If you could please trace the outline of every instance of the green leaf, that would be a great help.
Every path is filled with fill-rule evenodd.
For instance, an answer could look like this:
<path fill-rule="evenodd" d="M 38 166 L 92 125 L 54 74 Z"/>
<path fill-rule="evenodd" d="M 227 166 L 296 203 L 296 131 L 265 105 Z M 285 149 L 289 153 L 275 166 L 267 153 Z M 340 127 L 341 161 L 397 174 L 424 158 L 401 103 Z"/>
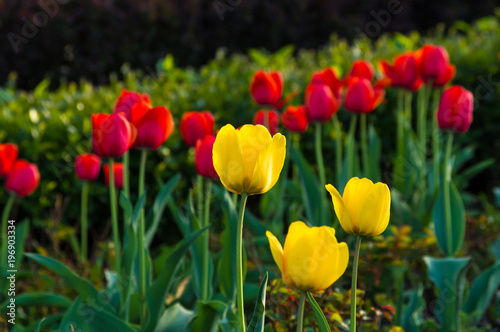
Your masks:
<path fill-rule="evenodd" d="M 267 271 L 262 281 L 260 286 L 259 291 L 252 318 L 248 327 L 248 332 L 258 332 L 256 331 L 264 332 L 265 320 L 266 293 L 267 284 L 268 280 L 268 273 Z"/>
<path fill-rule="evenodd" d="M 169 291 L 177 269 L 182 257 L 192 244 L 207 228 L 203 228 L 193 233 L 186 237 L 179 243 L 177 247 L 166 260 L 164 265 L 165 267 L 160 273 L 158 277 L 148 289 L 146 297 L 147 307 L 149 313 L 146 325 L 144 329 L 145 332 L 154 331 L 161 313 L 164 307 L 164 300 Z"/>
<path fill-rule="evenodd" d="M 261 67 L 263 67 L 267 65 L 268 61 L 268 57 L 258 50 L 256 49 L 250 49 L 248 52 L 250 58 Z"/>
<path fill-rule="evenodd" d="M 40 306 L 49 306 L 68 307 L 73 303 L 70 299 L 66 297 L 61 295 L 48 293 L 38 292 L 30 292 L 32 293 L 27 293 L 16 295 L 15 302 L 17 307 Z M 1 307 L 1 311 L 5 312 L 10 300 L 8 298 Z"/>
<path fill-rule="evenodd" d="M 23 222 L 16 225 L 15 249 L 16 247 L 15 257 L 15 261 L 16 269 L 20 269 L 19 268 L 21 264 L 24 253 L 25 245 L 25 240 L 28 234 L 28 233 L 30 226 L 28 221 Z"/>
<path fill-rule="evenodd" d="M 98 292 L 90 282 L 78 276 L 64 264 L 52 258 L 32 253 L 27 253 L 24 255 L 59 275 L 73 290 L 75 290 L 85 303 L 95 303 L 98 308 L 111 313 L 113 310 L 110 305 L 101 301 L 97 301 L 98 297 Z"/>
<path fill-rule="evenodd" d="M 456 183 L 458 187 L 462 188 L 465 187 L 472 178 L 487 168 L 495 164 L 495 159 L 491 158 L 490 158 L 474 164 L 474 165 L 466 169 L 461 171 L 458 175 L 454 177 L 454 183 Z"/>
<path fill-rule="evenodd" d="M 42 318 L 39 322 L 35 330 L 35 332 L 40 332 L 40 330 L 45 319 L 46 318 Z"/>
<path fill-rule="evenodd" d="M 126 300 L 130 297 L 132 288 L 134 281 L 138 280 L 138 276 L 135 272 L 134 268 L 134 263 L 137 258 L 137 238 L 132 224 L 129 224 L 126 230 L 126 235 L 122 255 L 122 269 L 121 273 L 122 277 L 124 296 Z"/>
<path fill-rule="evenodd" d="M 114 315 L 84 304 L 81 298 L 77 298 L 64 316 L 59 329 L 60 332 L 69 332 L 73 331 L 86 332 L 108 332 L 112 331 L 129 332 L 138 332 Z"/>
<path fill-rule="evenodd" d="M 165 310 L 165 311 L 159 320 L 154 332 L 171 332 L 188 331 L 188 327 L 189 321 L 193 318 L 194 314 L 193 311 L 188 310 L 184 308 L 181 304 L 177 303 Z"/>
<path fill-rule="evenodd" d="M 327 209 L 326 196 L 326 189 L 319 186 L 316 176 L 298 149 L 291 147 L 291 154 L 293 159 L 299 170 L 299 172 L 303 189 L 302 191 L 304 203 L 308 220 L 313 226 L 323 226 L 331 223 L 329 216 L 329 210 Z"/>
<path fill-rule="evenodd" d="M 313 310 L 320 332 L 329 332 L 331 331 L 327 321 L 322 310 L 316 301 L 311 293 L 307 292 L 307 294 L 308 298 Z"/>
<path fill-rule="evenodd" d="M 125 195 L 125 194 L 122 190 L 121 192 L 119 201 L 120 205 L 124 212 L 124 216 L 125 222 L 124 220 L 125 227 L 129 227 L 128 226 L 131 222 L 132 209 L 132 205 L 130 201 Z"/>
<path fill-rule="evenodd" d="M 197 305 L 197 314 L 193 321 L 190 331 L 195 332 L 218 332 L 218 322 L 220 317 L 222 317 L 227 309 L 226 303 L 219 301 L 211 301 L 207 302 L 203 301 L 199 301 Z"/>
<path fill-rule="evenodd" d="M 139 221 L 141 210 L 144 209 L 145 202 L 146 200 L 147 192 L 145 191 L 141 196 L 137 202 L 134 208 L 134 211 L 132 217 L 132 225 L 134 226 L 134 230 L 137 231 L 137 228 L 139 224 Z"/>
<path fill-rule="evenodd" d="M 476 326 L 480 322 L 484 314 L 497 290 L 500 284 L 500 262 L 496 262 L 498 263 L 482 272 L 474 281 L 470 290 L 468 298 L 463 307 L 463 311 L 470 315 L 474 315 L 473 319 Z"/>
<path fill-rule="evenodd" d="M 373 125 L 371 124 L 368 131 L 368 149 L 370 169 L 370 174 L 368 175 L 369 179 L 375 182 L 381 181 L 381 177 L 380 162 L 381 158 L 382 144 L 381 140 L 377 134 Z"/>
<path fill-rule="evenodd" d="M 181 174 L 177 174 L 169 180 L 161 189 L 157 195 L 154 202 L 152 209 L 148 215 L 147 221 L 148 221 L 146 234 L 145 237 L 145 243 L 146 247 L 149 247 L 153 239 L 159 225 L 160 220 L 162 216 L 166 205 L 174 190 L 180 181 L 181 177 Z"/>
<path fill-rule="evenodd" d="M 439 295 L 436 307 L 442 309 L 435 312 L 443 326 L 443 330 L 451 330 L 456 327 L 457 322 L 459 318 L 459 312 L 462 305 L 462 301 L 464 293 L 465 283 L 464 275 L 469 262 L 471 258 L 467 257 L 455 258 L 456 257 L 436 258 L 428 256 L 424 256 L 424 261 L 428 268 L 428 278 L 435 283 L 439 291 Z"/>
<path fill-rule="evenodd" d="M 229 193 L 225 190 L 223 208 L 225 227 L 220 239 L 222 248 L 222 256 L 218 264 L 218 274 L 220 281 L 220 290 L 228 302 L 234 301 L 236 294 L 236 272 L 235 270 L 237 254 L 236 242 L 237 230 L 237 213 L 234 205 L 233 204 Z"/>
<path fill-rule="evenodd" d="M 461 198 L 455 185 L 450 181 L 450 204 L 452 228 L 452 234 L 447 234 L 445 214 L 444 193 L 443 187 L 444 185 L 442 180 L 441 182 L 441 188 L 439 191 L 438 197 L 433 209 L 432 216 L 434 222 L 436 238 L 437 238 L 440 249 L 441 247 L 442 252 L 451 256 L 455 254 L 457 250 L 462 247 L 465 234 L 465 209 Z M 452 252 L 448 254 L 447 243 L 447 237 L 451 235 L 452 243 Z"/>
<path fill-rule="evenodd" d="M 422 321 L 422 312 L 425 307 L 425 302 L 422 295 L 423 291 L 423 286 L 418 287 L 404 292 L 404 297 L 407 301 L 407 304 L 404 306 L 402 316 L 402 326 L 405 332 L 418 332 L 420 331 L 419 327 Z"/>

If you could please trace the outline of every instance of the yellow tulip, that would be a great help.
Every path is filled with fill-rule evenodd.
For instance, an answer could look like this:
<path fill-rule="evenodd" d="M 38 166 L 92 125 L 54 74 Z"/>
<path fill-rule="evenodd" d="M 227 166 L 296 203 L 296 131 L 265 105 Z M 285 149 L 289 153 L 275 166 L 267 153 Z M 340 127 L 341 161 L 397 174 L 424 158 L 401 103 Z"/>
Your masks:
<path fill-rule="evenodd" d="M 267 231 L 266 235 L 268 238 L 272 255 L 282 274 L 284 282 L 289 286 L 296 289 L 313 292 L 323 290 L 327 288 L 335 282 L 345 271 L 347 267 L 349 258 L 349 252 L 346 242 L 338 243 L 336 238 L 334 229 L 326 226 L 310 228 L 300 221 L 296 221 L 290 225 L 283 249 L 279 241 L 271 232 Z"/>
<path fill-rule="evenodd" d="M 379 182 L 375 184 L 370 180 L 365 178 L 361 179 L 354 177 L 349 180 L 344 190 L 342 198 L 338 191 L 330 184 L 325 186 L 331 195 L 335 211 L 343 229 L 348 233 L 356 235 L 369 236 L 373 236 L 381 234 L 388 226 L 390 215 L 390 192 L 387 185 Z"/>
<path fill-rule="evenodd" d="M 284 163 L 286 151 L 286 140 L 284 136 L 278 133 L 271 137 L 270 133 L 264 126 L 258 125 L 245 125 L 238 130 L 228 124 L 220 129 L 216 138 L 213 149 L 213 159 L 214 167 L 222 183 L 226 189 L 234 193 L 241 194 L 245 192 L 249 195 L 262 194 L 268 191 L 274 186 L 278 179 Z"/>

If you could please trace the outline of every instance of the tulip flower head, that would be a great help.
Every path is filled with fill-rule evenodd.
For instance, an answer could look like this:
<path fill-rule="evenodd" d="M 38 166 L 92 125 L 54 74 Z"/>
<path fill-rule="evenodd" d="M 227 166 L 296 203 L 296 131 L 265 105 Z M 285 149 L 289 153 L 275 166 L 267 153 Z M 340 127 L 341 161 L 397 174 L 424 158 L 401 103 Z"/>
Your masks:
<path fill-rule="evenodd" d="M 92 114 L 92 144 L 94 153 L 101 157 L 111 157 L 109 158 L 121 157 L 131 146 L 135 140 L 136 135 L 136 131 L 126 118 L 123 112 L 119 112 L 110 115 L 101 113 L 97 114 Z"/>
<path fill-rule="evenodd" d="M 254 115 L 253 120 L 253 124 L 256 125 L 262 125 L 266 127 L 270 132 L 271 135 L 273 135 L 277 132 L 280 119 L 280 116 L 278 112 L 274 110 L 258 110 Z M 268 128 L 266 125 L 267 122 Z"/>
<path fill-rule="evenodd" d="M 8 143 L 4 144 L 0 144 L 0 177 L 6 176 L 14 164 L 18 156 L 18 148 L 16 144 Z"/>
<path fill-rule="evenodd" d="M 348 76 L 349 78 L 352 77 L 357 77 L 366 79 L 370 82 L 372 81 L 375 75 L 375 72 L 373 66 L 370 62 L 363 60 L 356 60 L 353 64 L 350 72 Z"/>
<path fill-rule="evenodd" d="M 220 129 L 216 137 L 213 149 L 213 159 L 214 167 L 222 183 L 226 189 L 234 193 L 241 194 L 245 192 L 249 195 L 262 194 L 268 191 L 274 186 L 278 179 L 284 163 L 286 151 L 286 140 L 284 136 L 277 132 L 272 138 L 269 132 L 264 126 L 258 125 L 244 125 L 238 130 L 228 124 Z"/>
<path fill-rule="evenodd" d="M 17 159 L 6 177 L 5 183 L 5 187 L 7 191 L 15 194 L 21 197 L 25 197 L 29 195 L 35 191 L 39 184 L 40 180 L 40 174 L 37 166 L 22 159 Z"/>
<path fill-rule="evenodd" d="M 344 105 L 347 110 L 354 113 L 370 113 L 383 102 L 385 94 L 384 90 L 380 88 L 374 88 L 370 82 L 366 78 L 352 77 L 348 80 Z"/>
<path fill-rule="evenodd" d="M 334 188 L 331 184 L 326 185 L 326 188 L 331 194 L 335 212 L 343 229 L 349 234 L 367 236 L 373 236 L 381 234 L 388 226 L 390 215 L 390 191 L 386 184 L 380 182 L 375 184 L 367 178 L 360 179 L 355 177 L 349 180 L 341 197 L 335 186 Z"/>
<path fill-rule="evenodd" d="M 195 166 L 197 174 L 209 178 L 218 179 L 219 177 L 214 167 L 213 160 L 213 146 L 215 142 L 216 136 L 210 135 L 198 140 L 195 147 Z"/>
<path fill-rule="evenodd" d="M 120 112 L 124 113 L 127 119 L 131 122 L 131 116 L 132 110 L 136 104 L 143 104 L 139 107 L 143 110 L 145 104 L 147 109 L 151 108 L 150 97 L 146 94 L 141 94 L 136 92 L 125 90 L 123 90 L 118 98 L 114 108 L 114 113 L 118 113 Z"/>
<path fill-rule="evenodd" d="M 317 83 L 312 82 L 307 88 L 305 95 L 305 103 L 307 111 L 309 121 L 314 122 L 324 122 L 329 121 L 332 117 L 338 110 L 340 106 L 339 102 L 336 98 L 331 88 L 327 84 Z"/>
<path fill-rule="evenodd" d="M 394 66 L 385 61 L 381 61 L 380 63 L 382 71 L 389 81 L 389 85 L 399 88 L 403 88 L 410 91 L 416 91 L 421 87 L 422 81 L 419 76 L 419 69 L 418 60 L 414 53 L 409 51 L 396 57 L 394 61 Z"/>
<path fill-rule="evenodd" d="M 75 160 L 75 171 L 78 178 L 83 181 L 95 181 L 99 174 L 101 166 L 101 160 L 98 156 L 93 154 L 88 153 L 86 154 L 82 154 L 78 156 Z"/>
<path fill-rule="evenodd" d="M 137 129 L 137 136 L 133 144 L 133 147 L 138 148 L 143 148 L 151 150 L 156 150 L 166 141 L 173 131 L 174 127 L 174 123 L 173 118 L 168 108 L 162 106 L 151 108 L 142 114 L 139 112 L 132 112 L 131 124 Z"/>
<path fill-rule="evenodd" d="M 253 97 L 257 104 L 262 105 L 269 105 L 273 106 L 279 103 L 282 95 L 283 87 L 283 78 L 280 72 L 274 72 L 266 73 L 260 70 L 256 73 L 252 79 L 250 86 L 250 90 Z"/>
<path fill-rule="evenodd" d="M 113 164 L 114 180 L 114 184 L 116 188 L 122 188 L 123 186 L 124 175 L 123 172 L 123 163 L 117 162 Z M 103 166 L 105 183 L 109 188 L 109 164 L 107 164 Z"/>
<path fill-rule="evenodd" d="M 474 104 L 472 92 L 458 85 L 455 85 L 443 91 L 437 112 L 437 120 L 439 128 L 443 130 L 449 130 L 460 133 L 464 133 L 467 132 L 471 124 L 473 117 L 473 104 Z"/>
<path fill-rule="evenodd" d="M 443 86 L 454 78 L 456 71 L 456 67 L 450 63 L 448 53 L 444 47 L 432 45 L 424 45 L 424 47 L 417 51 L 416 54 L 419 59 L 420 67 L 420 75 L 425 83 L 432 81 L 433 86 L 439 87 Z"/>
<path fill-rule="evenodd" d="M 290 225 L 287 236 L 285 240 L 284 249 L 281 245 L 279 241 L 271 232 L 267 231 L 266 235 L 268 238 L 273 258 L 281 272 L 285 284 L 295 289 L 312 292 L 320 291 L 327 288 L 340 278 L 347 268 L 349 257 L 349 252 L 346 242 L 338 243 L 336 238 L 334 229 L 326 226 L 309 228 L 301 221 L 296 221 Z"/>
<path fill-rule="evenodd" d="M 327 68 L 323 70 L 315 73 L 314 74 L 312 79 L 312 83 L 325 84 L 329 86 L 332 92 L 336 99 L 340 105 L 342 98 L 342 90 L 344 85 L 344 81 L 338 78 L 335 72 L 332 68 Z"/>
<path fill-rule="evenodd" d="M 288 105 L 281 117 L 283 125 L 287 130 L 294 132 L 304 132 L 308 129 L 308 124 L 307 111 L 305 106 L 296 106 Z"/>
<path fill-rule="evenodd" d="M 214 118 L 213 114 L 207 111 L 202 112 L 185 112 L 182 117 L 181 121 L 180 126 L 181 133 L 185 143 L 190 147 L 194 147 L 198 139 L 203 139 L 207 135 L 214 135 Z"/>

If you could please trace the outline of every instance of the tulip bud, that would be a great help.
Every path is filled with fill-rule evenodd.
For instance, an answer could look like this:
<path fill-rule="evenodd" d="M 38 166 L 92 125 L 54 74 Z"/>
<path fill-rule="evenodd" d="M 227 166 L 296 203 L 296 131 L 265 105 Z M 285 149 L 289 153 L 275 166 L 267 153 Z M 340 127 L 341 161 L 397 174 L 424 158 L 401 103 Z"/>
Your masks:
<path fill-rule="evenodd" d="M 214 118 L 213 114 L 207 111 L 201 112 L 185 112 L 182 117 L 181 121 L 180 126 L 181 133 L 185 143 L 190 147 L 194 147 L 198 139 L 203 139 L 207 135 L 213 135 L 214 131 Z"/>
<path fill-rule="evenodd" d="M 101 159 L 96 155 L 88 153 L 89 154 L 82 154 L 78 156 L 75 160 L 75 171 L 78 178 L 83 181 L 95 181 L 99 175 L 101 164 Z"/>
<path fill-rule="evenodd" d="M 340 105 L 338 101 L 335 97 L 330 87 L 325 84 L 311 83 L 308 87 L 305 94 L 305 102 L 309 121 L 324 122 L 330 120 L 333 115 L 338 111 Z"/>
<path fill-rule="evenodd" d="M 269 131 L 271 135 L 274 135 L 277 131 L 280 119 L 279 113 L 277 111 L 271 110 L 259 110 L 254 114 L 253 123 L 255 125 L 259 124 L 265 126 Z"/>
<path fill-rule="evenodd" d="M 422 81 L 419 76 L 418 60 L 414 53 L 410 51 L 396 57 L 396 58 L 392 66 L 385 61 L 381 61 L 380 64 L 383 72 L 389 80 L 388 85 L 399 88 L 403 88 L 412 91 L 418 90 L 422 84 Z"/>
<path fill-rule="evenodd" d="M 118 188 L 122 188 L 123 186 L 124 175 L 123 172 L 123 163 L 117 162 L 113 163 L 114 181 L 115 187 Z M 105 183 L 109 188 L 109 164 L 105 164 L 103 168 L 104 172 Z"/>
<path fill-rule="evenodd" d="M 282 275 L 284 283 L 289 286 L 298 290 L 313 292 L 324 290 L 330 286 L 343 275 L 348 265 L 349 255 L 347 244 L 343 242 L 339 243 L 336 238 L 334 229 L 326 226 L 310 228 L 301 221 L 297 221 L 290 225 L 283 249 L 278 239 L 269 231 L 266 232 L 269 242 L 272 255 Z"/>
<path fill-rule="evenodd" d="M 351 77 L 348 81 L 346 92 L 345 102 L 344 104 L 346 109 L 351 112 L 358 113 L 369 113 L 374 110 L 377 106 L 381 104 L 384 99 L 385 91 L 379 88 L 373 88 L 371 84 L 367 79 L 355 77 Z"/>
<path fill-rule="evenodd" d="M 260 70 L 256 73 L 252 79 L 250 87 L 251 93 L 255 101 L 260 105 L 273 105 L 279 102 L 281 98 L 283 89 L 283 80 L 282 76 L 280 72 L 274 72 L 266 73 Z"/>
<path fill-rule="evenodd" d="M 161 106 L 155 107 L 148 110 L 139 118 L 132 117 L 132 124 L 137 130 L 137 136 L 132 147 L 139 148 L 147 148 L 145 149 L 155 150 L 163 144 L 173 131 L 174 127 L 174 122 L 170 112 L 166 107 Z"/>
<path fill-rule="evenodd" d="M 441 46 L 430 45 L 426 45 L 417 52 L 420 64 L 420 74 L 424 82 L 427 83 L 432 80 L 434 86 L 443 86 L 447 83 L 452 80 L 455 75 L 456 67 L 449 62 L 449 55 L 445 48 Z"/>
<path fill-rule="evenodd" d="M 40 174 L 38 168 L 35 164 L 28 163 L 27 161 L 22 159 L 17 159 L 14 164 L 6 176 L 5 185 L 6 190 L 17 195 L 21 197 L 25 197 L 29 195 L 36 190 L 39 184 L 40 180 Z"/>
<path fill-rule="evenodd" d="M 295 106 L 289 105 L 286 109 L 282 116 L 282 122 L 285 128 L 290 131 L 295 132 L 305 132 L 308 127 L 308 123 L 306 107 L 304 106 Z"/>
<path fill-rule="evenodd" d="M 365 78 L 370 82 L 374 79 L 375 74 L 373 66 L 370 62 L 363 60 L 356 60 L 353 64 L 350 72 L 348 76 L 349 77 L 354 77 Z"/>
<path fill-rule="evenodd" d="M 199 139 L 196 144 L 195 149 L 195 166 L 197 174 L 209 178 L 218 179 L 219 177 L 214 167 L 213 160 L 213 147 L 216 137 L 212 135 L 208 136 L 207 134 L 203 139 Z"/>
<path fill-rule="evenodd" d="M 468 131 L 473 118 L 473 94 L 468 90 L 459 85 L 455 85 L 443 91 L 437 113 L 437 120 L 439 128 L 443 130 L 451 130 L 460 133 L 464 133 Z"/>
<path fill-rule="evenodd" d="M 131 146 L 135 139 L 136 133 L 135 128 L 133 128 L 122 112 L 109 115 L 100 113 L 98 114 L 92 114 L 92 125 L 93 129 L 92 136 L 92 144 L 94 153 L 102 157 L 108 157 L 112 158 L 117 157 L 121 157 Z"/>
<path fill-rule="evenodd" d="M 139 103 L 143 103 L 151 108 L 150 103 L 151 105 L 150 98 L 147 94 L 141 94 L 136 92 L 125 90 L 123 90 L 118 98 L 113 111 L 115 113 L 121 112 L 125 114 L 126 118 L 130 121 L 132 121 L 132 115 L 131 117 L 132 110 L 135 105 Z"/>
<path fill-rule="evenodd" d="M 16 144 L 8 143 L 4 144 L 0 144 L 0 177 L 2 177 L 6 175 L 12 167 L 18 156 L 18 148 Z"/>

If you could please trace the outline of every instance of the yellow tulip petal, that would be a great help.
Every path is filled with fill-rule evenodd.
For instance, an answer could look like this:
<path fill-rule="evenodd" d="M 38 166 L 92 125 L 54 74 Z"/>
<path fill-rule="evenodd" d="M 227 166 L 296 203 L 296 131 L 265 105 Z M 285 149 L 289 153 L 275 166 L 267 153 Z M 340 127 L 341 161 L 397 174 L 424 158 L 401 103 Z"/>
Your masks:
<path fill-rule="evenodd" d="M 374 186 L 373 182 L 370 180 L 365 178 L 361 179 L 354 177 L 349 180 L 344 190 L 343 196 L 343 200 L 350 214 L 352 223 L 353 230 L 355 234 L 359 234 L 360 230 L 360 224 L 359 220 L 361 209 L 365 200 L 371 192 Z"/>
<path fill-rule="evenodd" d="M 283 275 L 283 249 L 279 241 L 271 232 L 267 231 L 266 230 L 266 235 L 269 241 L 269 243 L 272 255 L 274 260 Z"/>
<path fill-rule="evenodd" d="M 328 183 L 325 187 L 330 194 L 331 194 L 335 212 L 340 222 L 342 227 L 347 233 L 354 234 L 350 213 L 345 205 L 344 201 L 335 187 Z"/>
<path fill-rule="evenodd" d="M 244 171 L 243 185 L 244 191 L 248 190 L 251 184 L 257 162 L 262 151 L 271 143 L 272 139 L 270 134 L 266 127 L 259 125 L 245 125 L 237 131 L 238 140 L 243 162 L 243 173 Z"/>
<path fill-rule="evenodd" d="M 286 154 L 286 140 L 284 136 L 278 133 L 274 135 L 271 142 L 262 150 L 257 161 L 250 186 L 247 190 L 249 194 L 262 194 L 270 190 L 275 185 L 278 180 L 283 167 Z"/>
<path fill-rule="evenodd" d="M 331 285 L 332 284 L 340 278 L 344 273 L 345 272 L 348 265 L 349 257 L 349 252 L 347 244 L 344 242 L 340 242 L 342 243 L 338 243 L 338 250 L 337 267 L 331 281 Z"/>
<path fill-rule="evenodd" d="M 213 150 L 213 159 L 214 167 L 222 183 L 228 191 L 240 194 L 244 191 L 243 183 L 244 177 L 244 165 L 241 150 L 239 145 L 237 131 L 233 126 L 228 124 L 220 129 L 215 140 Z"/>
<path fill-rule="evenodd" d="M 360 231 L 361 235 L 372 236 L 378 235 L 384 231 L 388 224 L 390 216 L 390 192 L 388 186 L 383 183 L 376 183 L 372 191 L 365 200 L 361 209 L 359 223 L 360 221 Z"/>

